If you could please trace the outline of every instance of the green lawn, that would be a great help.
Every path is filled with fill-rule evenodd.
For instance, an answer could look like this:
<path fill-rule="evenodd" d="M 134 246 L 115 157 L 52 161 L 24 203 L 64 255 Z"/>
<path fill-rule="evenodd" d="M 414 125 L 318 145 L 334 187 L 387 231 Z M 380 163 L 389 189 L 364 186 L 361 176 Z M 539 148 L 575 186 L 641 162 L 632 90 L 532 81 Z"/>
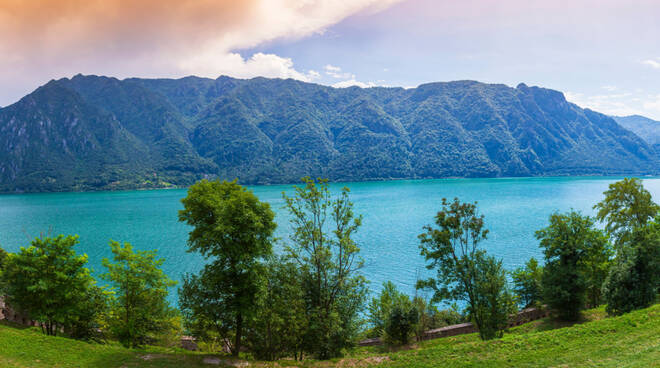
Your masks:
<path fill-rule="evenodd" d="M 453 367 L 474 366 L 483 367 L 548 367 L 660 367 L 660 304 L 616 318 L 605 318 L 602 308 L 586 312 L 583 323 L 570 326 L 547 319 L 536 321 L 511 329 L 502 339 L 486 342 L 479 341 L 477 334 L 473 334 L 429 341 L 410 349 L 394 352 L 379 348 L 365 348 L 357 350 L 345 358 L 326 362 L 306 361 L 302 366 L 313 366 L 326 367 L 332 366 L 359 367 L 374 365 L 385 367 Z M 64 338 L 43 336 L 38 330 L 5 325 L 0 325 L 0 367 L 207 367 L 218 366 L 203 362 L 218 359 L 217 355 L 192 353 L 176 349 L 149 347 L 143 350 L 128 350 L 114 343 L 106 344 L 87 343 Z M 250 366 L 275 366 L 302 365 L 291 361 L 282 361 L 275 363 L 250 362 Z"/>

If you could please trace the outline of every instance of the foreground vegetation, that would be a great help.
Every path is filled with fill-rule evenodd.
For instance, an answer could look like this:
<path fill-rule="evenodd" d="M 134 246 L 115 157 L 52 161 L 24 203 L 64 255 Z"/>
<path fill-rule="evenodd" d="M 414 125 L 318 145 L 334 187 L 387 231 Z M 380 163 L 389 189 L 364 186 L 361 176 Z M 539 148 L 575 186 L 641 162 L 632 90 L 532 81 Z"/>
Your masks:
<path fill-rule="evenodd" d="M 378 348 L 368 348 L 358 349 L 348 356 L 330 361 L 307 360 L 302 363 L 284 359 L 274 362 L 248 361 L 249 365 L 266 367 L 283 366 L 325 367 L 334 366 L 430 367 L 497 366 L 558 366 L 653 367 L 660 359 L 660 304 L 621 316 L 606 318 L 604 308 L 585 311 L 582 323 L 567 327 L 565 323 L 552 319 L 538 320 L 509 330 L 501 340 L 480 341 L 478 333 L 424 342 L 407 350 L 394 352 Z M 141 349 L 127 349 L 116 343 L 101 344 L 84 342 L 67 338 L 46 336 L 36 329 L 0 325 L 0 367 L 127 367 L 210 367 L 219 362 L 239 363 L 228 356 L 193 353 L 180 350 L 148 346 Z"/>
<path fill-rule="evenodd" d="M 652 306 L 657 300 L 660 283 L 660 209 L 638 179 L 627 179 L 610 185 L 603 200 L 593 207 L 599 211 L 595 219 L 575 211 L 551 214 L 548 226 L 535 232 L 545 257 L 543 267 L 534 259 L 512 273 L 512 284 L 500 261 L 480 247 L 489 234 L 476 203 L 443 200 L 434 225 L 425 226 L 418 247 L 434 277 L 417 281 L 417 288 L 434 292 L 430 300 L 400 293 L 392 283 L 385 283 L 380 294 L 367 305 L 367 282 L 359 272 L 363 265 L 354 236 L 363 218 L 354 212 L 348 188 L 333 196 L 325 180 L 304 178 L 305 186 L 297 188 L 293 197 L 282 195 L 290 217 L 292 234 L 280 257 L 273 253 L 275 222 L 271 207 L 236 182 L 202 181 L 190 187 L 178 219 L 191 226 L 187 250 L 200 253 L 208 262 L 198 274 L 186 274 L 179 290 L 179 308 L 172 308 L 167 301 L 168 288 L 177 284 L 163 273 L 156 251 L 134 251 L 129 243 L 110 242 L 113 258 L 102 261 L 107 272 L 100 276 L 113 288 L 99 287 L 86 266 L 87 257 L 74 252 L 77 236 L 38 238 L 15 254 L 0 253 L 0 294 L 11 308 L 28 319 L 38 322 L 43 334 L 104 343 L 109 350 L 119 341 L 125 348 L 140 349 L 150 345 L 165 347 L 178 346 L 181 335 L 192 335 L 206 352 L 274 362 L 288 357 L 305 366 L 318 360 L 333 361 L 354 355 L 357 341 L 365 337 L 379 337 L 389 348 L 407 346 L 412 341 L 421 341 L 426 330 L 467 321 L 473 322 L 482 341 L 504 338 L 510 317 L 519 307 L 546 306 L 564 326 L 584 321 L 586 309 L 606 305 L 602 310 L 613 317 Z M 438 310 L 437 303 L 459 301 L 450 310 Z M 596 227 L 596 219 L 605 224 L 605 231 Z M 196 355 L 175 353 L 178 359 Z M 446 349 L 469 349 L 470 344 Z M 161 355 L 147 355 L 148 362 Z M 563 347 L 561 339 L 554 343 Z"/>

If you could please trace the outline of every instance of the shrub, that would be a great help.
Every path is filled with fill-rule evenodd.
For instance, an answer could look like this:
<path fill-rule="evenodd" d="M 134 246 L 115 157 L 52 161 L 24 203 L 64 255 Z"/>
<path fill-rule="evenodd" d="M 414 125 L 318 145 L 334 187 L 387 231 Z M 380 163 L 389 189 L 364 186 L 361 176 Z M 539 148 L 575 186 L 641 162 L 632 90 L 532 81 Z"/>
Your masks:
<path fill-rule="evenodd" d="M 512 276 L 514 287 L 513 289 L 519 301 L 523 308 L 531 307 L 540 303 L 542 296 L 542 281 L 543 267 L 538 265 L 538 261 L 534 258 L 531 258 L 525 265 L 525 267 L 520 267 L 512 272 Z"/>
<path fill-rule="evenodd" d="M 384 329 L 386 342 L 396 345 L 404 345 L 408 344 L 410 336 L 414 333 L 419 316 L 417 310 L 412 303 L 401 303 L 393 306 L 387 318 Z"/>
<path fill-rule="evenodd" d="M 7 255 L 2 276 L 8 303 L 41 324 L 43 332 L 49 335 L 56 335 L 63 330 L 71 333 L 76 337 L 88 337 L 98 325 L 98 318 L 103 312 L 105 304 L 105 294 L 96 286 L 89 269 L 85 267 L 87 260 L 87 255 L 77 255 L 73 248 L 78 242 L 78 237 L 60 235 L 56 237 L 35 238 L 29 247 L 22 247 L 18 253 Z"/>

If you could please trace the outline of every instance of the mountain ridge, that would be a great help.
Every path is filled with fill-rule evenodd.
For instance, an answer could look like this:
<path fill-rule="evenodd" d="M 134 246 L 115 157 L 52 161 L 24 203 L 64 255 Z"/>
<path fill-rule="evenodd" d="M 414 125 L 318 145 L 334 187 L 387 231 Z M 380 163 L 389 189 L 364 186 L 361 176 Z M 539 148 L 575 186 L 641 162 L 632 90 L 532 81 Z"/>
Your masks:
<path fill-rule="evenodd" d="M 14 104 L 0 109 L 0 192 L 120 189 L 188 185 L 200 178 L 238 179 L 245 184 L 269 184 L 297 182 L 301 176 L 322 176 L 337 181 L 471 177 L 578 175 L 636 175 L 657 174 L 660 167 L 656 150 L 610 117 L 568 102 L 560 92 L 521 83 L 516 87 L 472 81 L 435 82 L 408 89 L 398 87 L 336 88 L 289 79 L 236 79 L 224 76 L 212 79 L 191 76 L 178 79 L 145 79 L 78 75 L 51 81 Z M 53 142 L 63 140 L 81 149 L 67 151 L 64 146 Z M 73 120 L 82 122 L 77 131 L 69 129 Z"/>

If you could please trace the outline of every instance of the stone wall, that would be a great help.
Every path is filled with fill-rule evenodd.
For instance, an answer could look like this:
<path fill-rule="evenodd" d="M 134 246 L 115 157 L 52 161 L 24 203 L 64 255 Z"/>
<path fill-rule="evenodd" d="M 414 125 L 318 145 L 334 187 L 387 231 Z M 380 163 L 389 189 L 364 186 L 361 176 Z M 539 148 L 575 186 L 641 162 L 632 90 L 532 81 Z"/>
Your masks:
<path fill-rule="evenodd" d="M 26 316 L 19 313 L 15 311 L 9 306 L 5 302 L 4 296 L 0 296 L 0 320 L 3 320 L 23 325 L 28 326 L 38 326 L 37 322 L 33 321 Z"/>
<path fill-rule="evenodd" d="M 427 340 L 453 336 L 477 332 L 479 330 L 471 323 L 463 323 L 461 324 L 453 325 L 431 330 L 425 331 L 420 340 Z M 513 327 L 535 320 L 546 317 L 550 314 L 546 309 L 526 308 L 514 315 L 510 316 L 508 327 Z M 359 346 L 373 346 L 382 345 L 383 343 L 380 338 L 373 338 L 369 339 L 363 340 L 358 343 Z"/>

